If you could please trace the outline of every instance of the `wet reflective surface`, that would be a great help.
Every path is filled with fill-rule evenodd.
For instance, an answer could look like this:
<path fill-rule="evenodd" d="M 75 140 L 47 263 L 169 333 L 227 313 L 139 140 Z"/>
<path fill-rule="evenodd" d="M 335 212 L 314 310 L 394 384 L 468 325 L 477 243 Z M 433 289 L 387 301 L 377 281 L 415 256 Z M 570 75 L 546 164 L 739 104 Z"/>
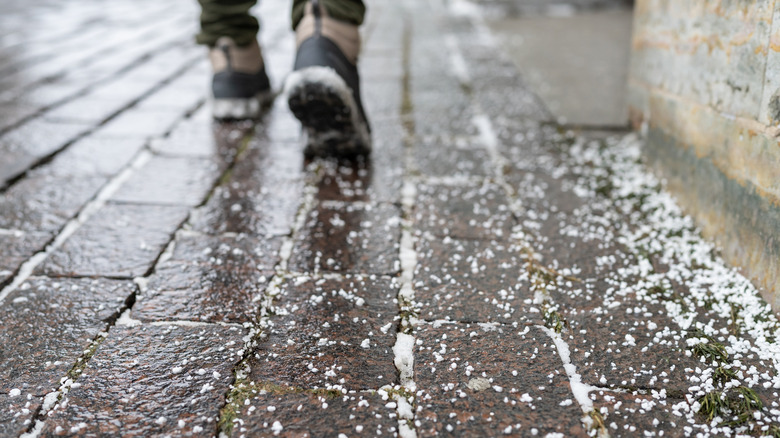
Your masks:
<path fill-rule="evenodd" d="M 689 347 L 687 321 L 729 345 L 730 366 L 744 374 L 740 384 L 751 385 L 765 405 L 750 427 L 779 423 L 776 363 L 762 353 L 774 347 L 765 335 L 776 320 L 752 306 L 701 294 L 717 287 L 719 264 L 680 253 L 666 258 L 665 238 L 692 247 L 691 254 L 710 254 L 689 228 L 663 234 L 641 204 L 659 193 L 633 193 L 634 181 L 649 181 L 634 159 L 612 163 L 630 148 L 610 142 L 592 144 L 560 129 L 477 22 L 432 2 L 369 2 L 360 75 L 374 143 L 372 156 L 349 161 L 332 158 L 303 159 L 304 138 L 282 95 L 255 121 L 214 123 L 207 100 L 210 70 L 202 49 L 192 42 L 199 10 L 192 1 L 7 0 L 0 9 L 0 436 L 37 432 L 42 436 L 302 436 L 306 435 L 389 436 L 413 432 L 418 436 L 593 435 L 583 418 L 583 392 L 615 431 L 661 430 L 673 436 L 684 420 L 695 432 L 708 430 L 707 422 L 690 409 L 694 384 L 711 380 L 709 364 Z M 286 2 L 261 2 L 263 56 L 274 86 L 280 89 L 295 56 Z M 760 321 L 746 331 L 743 321 Z"/>

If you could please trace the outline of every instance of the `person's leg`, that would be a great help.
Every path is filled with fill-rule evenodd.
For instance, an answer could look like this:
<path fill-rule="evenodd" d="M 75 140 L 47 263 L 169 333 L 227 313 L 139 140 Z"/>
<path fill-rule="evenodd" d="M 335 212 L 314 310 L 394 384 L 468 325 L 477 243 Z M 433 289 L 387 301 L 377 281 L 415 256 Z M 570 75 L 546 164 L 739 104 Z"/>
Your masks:
<path fill-rule="evenodd" d="M 196 42 L 213 48 L 220 37 L 229 37 L 239 46 L 246 46 L 256 39 L 259 28 L 257 19 L 248 12 L 256 4 L 256 0 L 199 0 L 202 9 L 200 19 L 201 31 L 196 37 Z"/>
<path fill-rule="evenodd" d="M 201 20 L 201 31 L 196 38 L 198 43 L 206 45 L 210 48 L 209 55 L 214 74 L 212 82 L 212 113 L 216 119 L 247 119 L 257 117 L 263 105 L 272 98 L 269 79 L 266 74 L 260 48 L 257 41 L 258 21 L 249 12 L 257 0 L 199 0 L 202 7 Z"/>
<path fill-rule="evenodd" d="M 321 0 L 321 4 L 326 10 L 329 16 L 337 20 L 359 26 L 363 24 L 366 8 L 362 0 Z M 292 26 L 295 30 L 304 15 L 305 5 L 309 0 L 294 0 L 292 11 Z"/>
<path fill-rule="evenodd" d="M 361 102 L 359 77 L 357 63 L 361 45 L 358 23 L 362 23 L 365 7 L 360 0 L 305 0 L 294 3 L 293 19 L 298 48 L 294 68 L 285 85 L 285 91 L 291 111 L 301 122 L 307 135 L 306 154 L 310 156 L 332 155 L 343 156 L 365 155 L 371 152 L 370 126 Z M 331 10 L 337 13 L 341 19 L 331 16 Z"/>

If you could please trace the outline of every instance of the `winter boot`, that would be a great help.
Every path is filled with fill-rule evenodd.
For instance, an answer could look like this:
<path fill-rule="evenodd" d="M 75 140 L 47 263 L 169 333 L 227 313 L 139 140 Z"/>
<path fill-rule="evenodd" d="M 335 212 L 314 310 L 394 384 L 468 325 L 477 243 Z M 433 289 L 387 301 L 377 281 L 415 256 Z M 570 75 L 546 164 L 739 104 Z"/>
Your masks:
<path fill-rule="evenodd" d="M 273 98 L 269 80 L 266 74 L 260 48 L 256 40 L 246 47 L 238 47 L 231 38 L 221 37 L 210 51 L 209 56 L 214 73 L 212 84 L 213 97 L 212 112 L 215 119 L 250 119 L 258 117 L 262 107 L 268 104 Z"/>
<path fill-rule="evenodd" d="M 307 136 L 306 156 L 334 156 L 347 157 L 370 154 L 371 148 L 370 127 L 360 97 L 360 82 L 356 64 L 360 48 L 360 36 L 357 26 L 336 20 L 329 16 L 318 0 L 311 0 L 306 6 L 304 16 L 296 29 L 296 35 L 298 48 L 293 72 L 286 81 L 285 90 L 291 111 L 301 122 Z"/>

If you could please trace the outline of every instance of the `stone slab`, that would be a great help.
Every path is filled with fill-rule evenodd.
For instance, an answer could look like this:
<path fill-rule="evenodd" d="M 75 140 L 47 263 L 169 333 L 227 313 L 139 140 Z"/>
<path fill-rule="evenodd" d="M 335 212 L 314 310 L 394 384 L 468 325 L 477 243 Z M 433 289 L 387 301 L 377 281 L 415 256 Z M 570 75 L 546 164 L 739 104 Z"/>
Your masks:
<path fill-rule="evenodd" d="M 274 274 L 273 269 L 278 262 L 281 239 L 257 240 L 246 236 L 230 237 L 215 237 L 199 235 L 177 236 L 172 257 L 157 265 L 143 296 L 135 305 L 133 311 L 134 317 L 141 320 L 184 320 L 210 322 L 253 322 L 258 317 L 261 297 Z"/>
<path fill-rule="evenodd" d="M 20 391 L 20 397 L 39 397 L 57 389 L 61 382 L 93 340 L 103 331 L 107 330 L 111 321 L 117 317 L 126 300 L 135 292 L 135 285 L 130 282 L 78 279 L 52 279 L 39 277 L 30 279 L 7 297 L 0 307 L 0 394 L 8 394 L 14 389 Z"/>
<path fill-rule="evenodd" d="M 349 277 L 342 279 L 309 279 L 304 277 L 299 279 L 293 278 L 283 285 L 277 298 L 278 306 L 275 313 L 281 316 L 270 319 L 272 324 L 264 334 L 265 338 L 253 353 L 249 361 L 251 380 L 307 388 L 340 387 L 351 390 L 373 389 L 397 383 L 397 372 L 393 364 L 393 346 L 396 340 L 398 308 L 394 300 L 398 292 L 399 285 L 391 278 Z"/>
<path fill-rule="evenodd" d="M 41 436 L 87 436 L 120 434 L 129 437 L 142 437 L 154 435 L 210 437 L 216 435 L 216 422 L 233 378 L 233 368 L 241 358 L 242 338 L 245 334 L 241 328 L 210 325 L 201 327 L 163 326 L 118 326 L 113 328 L 108 337 L 100 346 L 74 387 L 47 418 Z"/>
<path fill-rule="evenodd" d="M 146 274 L 172 238 L 174 233 L 187 216 L 187 207 L 171 206 L 108 204 L 91 218 L 68 239 L 60 248 L 53 252 L 45 262 L 37 268 L 36 272 L 54 276 L 89 276 L 134 277 Z"/>

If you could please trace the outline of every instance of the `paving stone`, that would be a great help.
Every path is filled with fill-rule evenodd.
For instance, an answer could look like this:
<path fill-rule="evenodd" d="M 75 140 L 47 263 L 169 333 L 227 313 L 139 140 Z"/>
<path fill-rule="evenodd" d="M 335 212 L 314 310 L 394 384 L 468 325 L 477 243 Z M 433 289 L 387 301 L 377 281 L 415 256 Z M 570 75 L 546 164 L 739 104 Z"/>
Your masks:
<path fill-rule="evenodd" d="M 0 228 L 36 232 L 45 232 L 50 233 L 58 231 L 68 220 L 75 216 L 86 203 L 95 196 L 102 186 L 107 182 L 107 178 L 102 176 L 84 176 L 74 177 L 48 174 L 44 171 L 35 173 L 13 185 L 0 200 Z"/>
<path fill-rule="evenodd" d="M 674 415 L 673 405 L 684 401 L 681 399 L 669 398 L 661 400 L 656 400 L 650 395 L 645 395 L 637 393 L 625 393 L 593 390 L 590 394 L 595 409 L 601 412 L 608 433 L 613 437 L 646 436 L 681 437 L 688 436 L 683 427 L 688 424 L 684 416 Z"/>
<path fill-rule="evenodd" d="M 286 99 L 276 99 L 272 107 L 262 117 L 256 127 L 256 135 L 257 135 L 273 144 L 278 143 L 292 143 L 299 144 L 302 149 L 302 140 L 303 137 L 301 124 L 288 109 Z"/>
<path fill-rule="evenodd" d="M 144 146 L 144 141 L 136 139 L 110 139 L 97 136 L 89 136 L 78 141 L 56 156 L 53 161 L 41 172 L 67 176 L 100 175 L 111 177 L 117 174 L 130 163 L 133 158 Z"/>
<path fill-rule="evenodd" d="M 355 160 L 341 160 L 327 159 L 317 160 L 321 177 L 318 183 L 317 199 L 323 201 L 364 202 L 377 202 L 398 203 L 400 199 L 400 193 L 403 176 L 402 158 L 403 154 L 402 147 L 395 146 L 402 144 L 401 133 L 395 130 L 392 122 L 388 122 L 389 126 L 376 133 L 375 144 L 375 150 L 370 158 Z"/>
<path fill-rule="evenodd" d="M 450 237 L 458 239 L 502 239 L 510 236 L 514 221 L 507 199 L 502 189 L 498 185 L 486 183 L 480 186 L 452 186 L 421 184 L 417 186 L 417 195 L 415 203 L 415 226 L 420 232 L 429 233 L 441 237 Z"/>
<path fill-rule="evenodd" d="M 415 144 L 414 149 L 415 165 L 420 173 L 426 176 L 448 178 L 489 177 L 492 173 L 492 167 L 489 156 L 482 146 L 477 144 L 473 139 L 457 137 L 430 136 L 425 138 L 420 138 Z"/>
<path fill-rule="evenodd" d="M 210 325 L 201 327 L 157 326 L 114 327 L 99 348 L 78 380 L 80 386 L 71 390 L 60 405 L 48 416 L 41 436 L 103 436 L 120 434 L 127 437 L 162 436 L 199 436 L 208 437 L 216 435 L 216 420 L 233 377 L 233 368 L 241 358 L 243 328 Z"/>
<path fill-rule="evenodd" d="M 106 120 L 130 104 L 133 101 L 129 98 L 124 100 L 114 99 L 98 99 L 88 96 L 80 96 L 72 100 L 57 106 L 49 110 L 43 115 L 44 119 L 57 122 L 74 122 L 94 124 L 98 124 Z"/>
<path fill-rule="evenodd" d="M 245 155 L 241 156 L 230 174 L 230 178 L 215 189 L 204 206 L 195 211 L 190 222 L 194 230 L 210 234 L 219 234 L 227 232 L 247 234 L 253 236 L 272 236 L 285 235 L 291 232 L 297 211 L 302 200 L 303 182 L 297 173 L 285 173 L 274 165 L 285 157 L 283 153 L 273 154 L 267 149 L 251 148 Z M 295 160 L 301 160 L 299 155 Z"/>
<path fill-rule="evenodd" d="M 43 158 L 55 152 L 88 130 L 88 126 L 81 124 L 72 124 L 54 123 L 40 120 L 36 120 L 22 125 L 5 134 L 0 137 L 0 151 L 2 151 L 2 159 L 0 159 L 0 182 L 5 183 L 23 173 L 33 165 Z"/>
<path fill-rule="evenodd" d="M 607 312 L 605 306 L 594 312 L 571 312 L 565 310 L 561 312 L 570 329 L 563 335 L 570 347 L 572 363 L 576 365 L 584 383 L 607 388 L 657 390 L 666 389 L 669 394 L 684 394 L 691 385 L 688 379 L 696 368 L 702 366 L 697 358 L 687 353 L 686 336 L 672 320 L 665 316 L 665 311 L 661 306 L 644 304 L 630 299 L 620 305 L 614 306 Z M 635 357 L 642 357 L 642 361 L 636 361 Z"/>
<path fill-rule="evenodd" d="M 110 321 L 119 316 L 119 311 L 135 290 L 135 285 L 130 282 L 103 280 L 37 278 L 33 277 L 8 296 L 0 307 L 0 390 L 0 394 L 9 394 L 14 388 L 20 391 L 20 399 L 30 394 L 34 397 L 43 396 L 59 387 L 61 378 L 65 377 L 86 349 L 99 333 L 107 329 Z"/>
<path fill-rule="evenodd" d="M 365 105 L 367 114 L 370 120 L 378 121 L 388 117 L 397 117 L 401 112 L 403 93 L 403 85 L 399 75 L 399 78 L 384 79 L 380 78 L 370 80 L 366 79 L 365 86 L 361 87 L 361 92 Z M 366 60 L 362 57 L 360 73 L 362 77 L 368 78 L 365 74 L 365 68 Z M 391 75 L 394 73 L 392 67 L 386 71 Z M 400 70 L 399 66 L 394 70 Z"/>
<path fill-rule="evenodd" d="M 321 205 L 315 208 L 309 213 L 305 226 L 296 240 L 290 262 L 290 269 L 301 272 L 319 271 L 330 272 L 384 274 L 392 274 L 400 271 L 400 262 L 398 258 L 400 235 L 400 213 L 397 207 L 388 205 L 365 205 L 349 204 L 343 207 L 329 208 Z"/>
<path fill-rule="evenodd" d="M 25 396 L 19 395 L 14 397 L 4 394 L 0 394 L 0 436 L 10 437 L 11 436 L 19 436 L 28 431 L 32 423 L 34 415 L 42 405 L 43 401 L 42 397 Z"/>
<path fill-rule="evenodd" d="M 415 380 L 418 389 L 417 398 L 418 407 L 416 420 L 418 436 L 495 436 L 504 435 L 517 436 L 546 435 L 550 433 L 560 433 L 564 436 L 588 436 L 581 423 L 583 413 L 573 395 L 553 342 L 539 328 L 495 325 L 446 324 L 424 324 L 416 329 L 415 362 Z"/>
<path fill-rule="evenodd" d="M 252 397 L 237 416 L 232 436 L 237 437 L 271 436 L 290 437 L 327 436 L 368 436 L 389 437 L 396 436 L 398 422 L 395 405 L 377 395 L 368 393 L 355 393 L 339 396 L 310 393 L 296 393 L 290 389 L 282 387 L 269 390 L 265 393 Z"/>
<path fill-rule="evenodd" d="M 171 110 L 159 110 L 153 111 L 149 110 L 143 111 L 131 109 L 122 113 L 102 127 L 99 131 L 100 136 L 122 138 L 135 138 L 146 139 L 154 137 L 161 136 L 171 130 L 174 125 L 183 115 L 183 113 Z"/>
<path fill-rule="evenodd" d="M 36 272 L 56 276 L 91 276 L 132 277 L 144 275 L 151 267 L 170 240 L 174 232 L 188 215 L 185 207 L 142 205 L 109 204 L 99 211 L 80 228 L 38 268 Z"/>
<path fill-rule="evenodd" d="M 112 201 L 143 204 L 172 205 L 181 205 L 194 206 L 202 203 L 220 175 L 219 165 L 211 160 L 198 158 L 170 157 L 155 156 L 147 163 L 130 177 L 112 197 Z"/>
<path fill-rule="evenodd" d="M 415 272 L 415 300 L 420 306 L 420 317 L 426 320 L 449 320 L 467 322 L 518 322 L 541 323 L 541 317 L 533 303 L 533 294 L 527 280 L 523 279 L 523 262 L 517 249 L 500 242 L 445 239 L 432 239 L 420 238 L 417 243 L 417 256 L 418 262 Z"/>
<path fill-rule="evenodd" d="M 21 265 L 34 254 L 44 249 L 45 245 L 53 238 L 53 234 L 43 233 L 17 232 L 5 232 L 0 234 L 0 283 L 4 282 L 11 277 Z"/>
<path fill-rule="evenodd" d="M 260 240 L 245 236 L 231 237 L 215 237 L 199 235 L 178 235 L 175 244 L 175 249 L 170 259 L 158 264 L 143 296 L 132 309 L 134 317 L 141 320 L 186 320 L 210 322 L 252 322 L 257 318 L 259 311 L 259 298 L 265 290 L 268 282 L 274 274 L 273 270 L 279 259 L 280 238 Z"/>
<path fill-rule="evenodd" d="M 290 280 L 283 285 L 277 299 L 280 317 L 274 319 L 265 339 L 250 358 L 250 378 L 254 381 L 307 388 L 339 386 L 351 390 L 374 389 L 397 382 L 397 372 L 393 364 L 392 348 L 396 340 L 398 307 L 395 301 L 399 287 L 393 279 L 368 277 L 348 277 L 344 279 L 311 279 L 305 277 Z"/>
<path fill-rule="evenodd" d="M 150 142 L 151 149 L 163 155 L 200 157 L 207 158 L 219 158 L 226 163 L 231 162 L 235 158 L 243 138 L 252 128 L 252 123 L 213 123 L 211 119 L 210 110 L 206 120 L 199 115 L 181 122 L 166 138 L 154 139 Z"/>

